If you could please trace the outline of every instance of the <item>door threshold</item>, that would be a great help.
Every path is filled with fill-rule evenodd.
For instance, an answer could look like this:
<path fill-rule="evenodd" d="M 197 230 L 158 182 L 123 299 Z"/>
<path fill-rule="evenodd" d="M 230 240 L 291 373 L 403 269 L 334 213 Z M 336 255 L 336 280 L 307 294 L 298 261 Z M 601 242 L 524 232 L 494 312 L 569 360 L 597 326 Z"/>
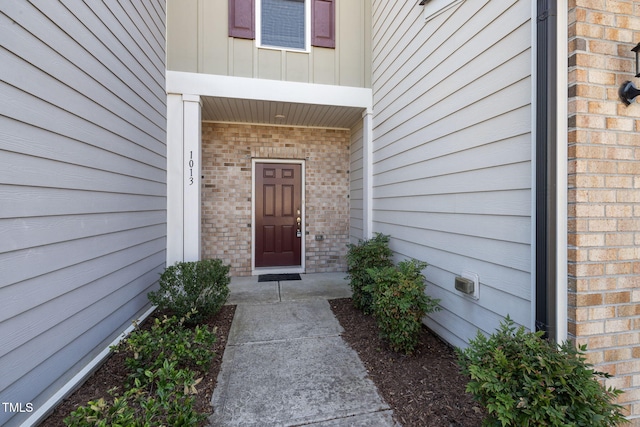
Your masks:
<path fill-rule="evenodd" d="M 290 267 L 266 267 L 256 268 L 252 271 L 252 275 L 255 276 L 263 274 L 290 274 L 294 273 L 305 274 L 304 267 L 300 266 L 294 266 Z"/>

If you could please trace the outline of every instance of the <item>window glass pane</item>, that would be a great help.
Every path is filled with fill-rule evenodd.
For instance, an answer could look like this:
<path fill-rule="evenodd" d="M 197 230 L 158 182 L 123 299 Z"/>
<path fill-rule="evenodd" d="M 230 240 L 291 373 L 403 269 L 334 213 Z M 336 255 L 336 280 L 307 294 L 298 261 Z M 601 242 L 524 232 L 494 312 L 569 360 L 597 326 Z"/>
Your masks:
<path fill-rule="evenodd" d="M 261 5 L 261 43 L 265 45 L 290 48 L 305 49 L 305 7 L 304 0 L 262 0 Z"/>

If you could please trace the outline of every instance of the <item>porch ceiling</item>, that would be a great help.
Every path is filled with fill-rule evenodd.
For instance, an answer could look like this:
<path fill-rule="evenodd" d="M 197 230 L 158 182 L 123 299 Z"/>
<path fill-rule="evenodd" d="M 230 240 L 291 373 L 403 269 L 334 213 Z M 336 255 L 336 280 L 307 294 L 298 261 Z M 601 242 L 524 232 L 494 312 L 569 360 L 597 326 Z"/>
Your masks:
<path fill-rule="evenodd" d="M 351 128 L 354 124 L 362 119 L 363 108 L 355 107 L 307 104 L 275 101 L 266 101 L 258 100 L 202 96 L 202 120 L 207 121 L 248 123 L 281 125 L 286 126 L 303 126 L 337 128 Z M 279 117 L 281 114 L 284 118 Z"/>

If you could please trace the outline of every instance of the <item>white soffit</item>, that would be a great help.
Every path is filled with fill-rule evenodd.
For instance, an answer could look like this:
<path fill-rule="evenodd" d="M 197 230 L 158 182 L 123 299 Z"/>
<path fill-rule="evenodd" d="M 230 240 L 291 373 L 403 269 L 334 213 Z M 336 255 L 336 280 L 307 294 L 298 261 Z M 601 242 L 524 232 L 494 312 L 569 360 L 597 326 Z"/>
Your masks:
<path fill-rule="evenodd" d="M 277 125 L 348 128 L 361 119 L 364 111 L 372 109 L 372 89 L 326 85 L 322 85 L 280 81 L 167 71 L 167 93 L 174 93 L 200 95 L 202 100 L 202 120 L 208 121 L 273 124 Z"/>
<path fill-rule="evenodd" d="M 304 126 L 338 128 L 349 128 L 362 118 L 362 108 L 288 103 L 284 102 L 268 101 L 211 97 L 202 97 L 202 121 L 251 123 L 293 126 Z"/>

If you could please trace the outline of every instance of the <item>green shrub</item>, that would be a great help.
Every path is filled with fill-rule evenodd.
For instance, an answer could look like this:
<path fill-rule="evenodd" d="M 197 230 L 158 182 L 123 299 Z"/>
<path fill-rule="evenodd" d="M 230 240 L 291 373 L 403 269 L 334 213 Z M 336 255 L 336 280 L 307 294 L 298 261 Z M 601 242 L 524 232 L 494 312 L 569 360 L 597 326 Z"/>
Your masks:
<path fill-rule="evenodd" d="M 125 351 L 132 355 L 125 360 L 127 368 L 131 371 L 130 378 L 145 381 L 149 376 L 145 373 L 161 369 L 165 361 L 176 363 L 179 368 L 188 368 L 193 370 L 208 366 L 213 358 L 214 354 L 212 347 L 217 338 L 214 332 L 209 331 L 207 327 L 197 326 L 192 329 L 184 328 L 184 319 L 178 319 L 174 316 L 170 318 L 166 317 L 162 319 L 156 318 L 150 330 L 144 330 L 137 328 L 124 340 L 114 347 L 115 352 Z"/>
<path fill-rule="evenodd" d="M 229 293 L 228 285 L 230 281 L 228 274 L 231 267 L 223 264 L 220 259 L 189 262 L 179 262 L 167 268 L 160 277 L 160 290 L 148 294 L 149 300 L 160 308 L 170 310 L 180 318 L 185 317 L 190 313 L 189 323 L 194 324 L 209 316 L 218 312 L 227 300 Z"/>
<path fill-rule="evenodd" d="M 193 408 L 194 400 L 191 396 L 198 381 L 193 379 L 193 372 L 177 368 L 175 362 L 171 363 L 165 360 L 159 368 L 153 371 L 147 370 L 145 375 L 148 379 L 146 386 L 137 378 L 134 387 L 127 390 L 122 396 L 118 396 L 114 389 L 108 391 L 113 401 L 108 401 L 102 398 L 89 402 L 84 406 L 79 407 L 63 420 L 66 426 L 73 427 L 102 427 L 117 426 L 136 427 L 175 426 L 192 426 L 197 425 L 206 419 L 207 415 L 198 412 Z"/>
<path fill-rule="evenodd" d="M 408 354 L 412 353 L 419 340 L 419 335 L 422 328 L 422 319 L 426 314 L 439 310 L 438 301 L 425 294 L 425 278 L 421 272 L 428 264 L 415 260 L 406 260 L 401 262 L 395 267 L 387 267 L 367 270 L 374 283 L 366 287 L 373 294 L 373 312 L 382 336 L 387 340 L 393 350 Z"/>
<path fill-rule="evenodd" d="M 157 318 L 149 330 L 143 330 L 137 327 L 127 338 L 111 349 L 116 352 L 126 351 L 125 365 L 130 372 L 129 379 L 131 383 L 125 385 L 125 393 L 119 396 L 114 389 L 108 391 L 113 400 L 98 399 L 79 407 L 64 420 L 65 424 L 72 427 L 107 426 L 147 427 L 164 426 L 190 426 L 199 425 L 208 415 L 200 413 L 195 409 L 192 395 L 197 393 L 196 387 L 203 378 L 196 379 L 197 371 L 201 368 L 207 369 L 214 355 L 212 348 L 217 336 L 206 327 L 197 326 L 191 330 L 184 326 L 185 319 L 171 318 L 165 316 L 162 320 Z"/>
<path fill-rule="evenodd" d="M 114 396 L 113 402 L 108 402 L 101 398 L 97 400 L 90 401 L 84 406 L 80 406 L 64 419 L 65 425 L 71 427 L 103 427 L 114 426 L 151 427 L 151 419 L 136 419 L 136 410 L 132 404 L 133 396 L 138 390 L 131 390 L 123 396 Z M 152 412 L 144 412 L 148 418 L 152 418 Z M 113 391 L 109 392 L 113 397 Z"/>
<path fill-rule="evenodd" d="M 597 378 L 609 378 L 608 374 L 595 371 L 585 361 L 584 353 L 586 346 L 576 348 L 568 342 L 560 346 L 542 338 L 542 332 L 526 332 L 523 327 L 516 328 L 513 321 L 508 316 L 498 330 L 487 339 L 480 331 L 466 350 L 457 350 L 459 363 L 464 374 L 471 377 L 466 389 L 486 408 L 488 415 L 483 426 L 614 426 L 625 421 L 619 405 L 612 403 L 621 392 L 612 388 L 605 389 L 599 382 Z"/>
<path fill-rule="evenodd" d="M 360 241 L 357 245 L 353 244 L 348 245 L 347 262 L 348 267 L 347 271 L 352 291 L 352 300 L 355 307 L 367 314 L 371 314 L 373 310 L 373 299 L 370 290 L 370 286 L 373 282 L 368 272 L 368 269 L 389 267 L 393 265 L 391 258 L 393 254 L 388 245 L 390 236 L 376 233 L 375 237 L 368 240 Z"/>

